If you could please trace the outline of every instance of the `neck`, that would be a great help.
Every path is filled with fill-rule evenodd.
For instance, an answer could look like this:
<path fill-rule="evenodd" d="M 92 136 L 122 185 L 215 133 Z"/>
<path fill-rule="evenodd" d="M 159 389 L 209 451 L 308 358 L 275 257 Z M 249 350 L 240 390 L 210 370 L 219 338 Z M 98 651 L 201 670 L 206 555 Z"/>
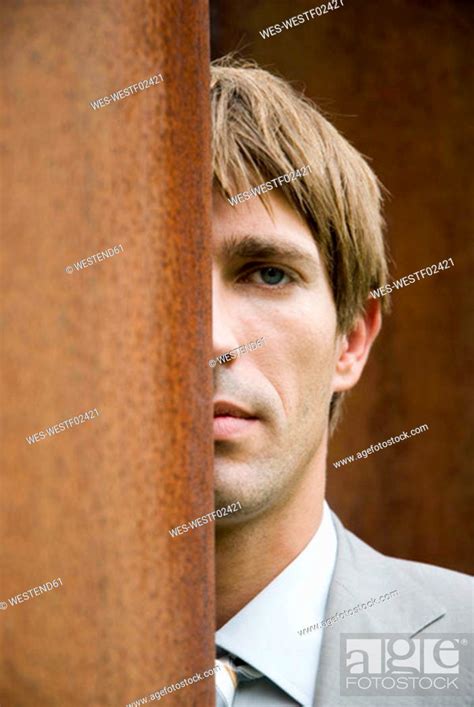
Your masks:
<path fill-rule="evenodd" d="M 314 461 L 314 469 L 302 478 L 297 490 L 283 502 L 265 513 L 244 523 L 216 529 L 216 593 L 217 611 L 216 620 L 217 628 L 221 627 L 261 591 L 296 558 L 313 537 L 321 522 L 325 487 L 325 453 L 324 458 Z"/>

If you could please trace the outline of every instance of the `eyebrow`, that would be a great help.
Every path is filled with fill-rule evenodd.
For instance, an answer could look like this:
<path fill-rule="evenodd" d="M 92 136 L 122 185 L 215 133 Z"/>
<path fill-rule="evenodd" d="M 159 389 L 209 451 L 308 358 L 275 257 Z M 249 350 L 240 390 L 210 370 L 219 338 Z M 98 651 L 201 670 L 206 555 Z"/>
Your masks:
<path fill-rule="evenodd" d="M 248 234 L 243 236 L 233 234 L 226 237 L 219 250 L 220 257 L 224 260 L 237 259 L 259 259 L 278 258 L 287 260 L 308 262 L 310 258 L 316 266 L 318 263 L 317 252 L 312 252 L 306 248 L 297 246 L 284 240 L 284 236 L 277 234 L 270 236 Z"/>

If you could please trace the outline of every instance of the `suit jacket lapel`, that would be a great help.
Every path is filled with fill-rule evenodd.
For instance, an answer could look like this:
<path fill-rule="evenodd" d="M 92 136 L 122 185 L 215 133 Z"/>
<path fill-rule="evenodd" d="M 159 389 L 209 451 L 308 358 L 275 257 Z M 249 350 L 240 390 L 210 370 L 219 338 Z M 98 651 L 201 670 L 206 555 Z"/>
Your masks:
<path fill-rule="evenodd" d="M 412 636 L 444 615 L 445 610 L 434 597 L 427 595 L 426 589 L 406 574 L 403 561 L 385 557 L 367 545 L 345 529 L 337 517 L 333 514 L 338 542 L 337 558 L 325 613 L 327 619 L 343 609 L 347 610 L 397 589 L 398 595 L 351 616 L 346 616 L 333 625 L 324 628 L 322 646 L 317 678 L 314 707 L 340 707 L 342 699 L 340 693 L 340 633 L 406 633 Z M 375 707 L 380 704 L 380 697 L 364 696 L 364 705 Z"/>

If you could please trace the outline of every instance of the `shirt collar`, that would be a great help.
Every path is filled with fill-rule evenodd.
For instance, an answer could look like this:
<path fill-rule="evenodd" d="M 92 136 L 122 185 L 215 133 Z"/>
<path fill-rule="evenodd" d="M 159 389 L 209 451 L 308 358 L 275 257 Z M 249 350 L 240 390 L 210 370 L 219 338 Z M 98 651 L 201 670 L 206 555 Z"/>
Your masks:
<path fill-rule="evenodd" d="M 312 706 L 323 631 L 314 631 L 302 638 L 297 631 L 323 617 L 337 553 L 337 538 L 329 507 L 324 501 L 322 519 L 318 530 L 300 554 L 268 585 L 221 628 L 216 633 L 216 644 L 252 665 L 302 705 Z"/>

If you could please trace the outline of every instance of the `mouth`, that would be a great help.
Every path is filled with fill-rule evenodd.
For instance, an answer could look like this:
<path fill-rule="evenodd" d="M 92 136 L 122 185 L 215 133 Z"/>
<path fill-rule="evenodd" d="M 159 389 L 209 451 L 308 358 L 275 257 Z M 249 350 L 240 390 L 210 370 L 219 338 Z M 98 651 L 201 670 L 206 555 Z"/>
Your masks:
<path fill-rule="evenodd" d="M 232 402 L 226 401 L 216 401 L 214 404 L 214 417 L 213 428 L 215 440 L 223 440 L 249 432 L 258 421 L 258 418 L 249 411 Z"/>

